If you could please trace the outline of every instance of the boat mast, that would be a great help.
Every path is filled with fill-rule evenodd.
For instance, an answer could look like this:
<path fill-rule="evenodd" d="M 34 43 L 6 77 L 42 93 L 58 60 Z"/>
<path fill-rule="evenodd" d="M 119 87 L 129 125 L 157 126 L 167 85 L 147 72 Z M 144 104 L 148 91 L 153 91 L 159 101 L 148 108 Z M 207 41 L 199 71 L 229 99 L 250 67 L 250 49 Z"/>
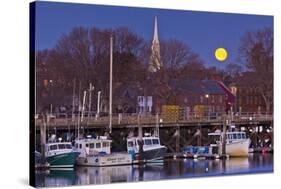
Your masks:
<path fill-rule="evenodd" d="M 98 116 L 99 118 L 100 106 L 100 99 L 101 91 L 98 91 L 98 95 L 97 106 L 97 110 L 95 118 L 97 121 Z"/>
<path fill-rule="evenodd" d="M 156 113 L 156 122 L 155 135 L 157 137 L 159 137 L 159 115 L 160 114 Z"/>
<path fill-rule="evenodd" d="M 81 119 L 80 121 L 81 106 L 80 97 L 81 99 L 80 95 L 81 97 L 80 93 L 81 89 L 81 80 L 79 83 L 78 98 L 79 105 L 78 106 L 78 111 L 77 126 L 77 132 L 76 130 L 77 134 L 77 139 L 79 139 L 79 135 L 80 123 Z"/>
<path fill-rule="evenodd" d="M 73 89 L 72 104 L 72 123 L 76 122 L 75 121 L 75 113 L 74 115 L 75 109 L 75 95 L 76 83 L 76 79 L 77 78 L 73 79 Z M 70 124 L 68 127 L 68 133 L 70 137 Z"/>
<path fill-rule="evenodd" d="M 113 132 L 112 131 L 112 73 L 113 69 L 112 71 L 113 67 L 113 38 L 114 37 L 110 36 L 110 85 L 109 100 L 109 133 Z"/>
<path fill-rule="evenodd" d="M 86 97 L 87 92 L 85 91 L 84 90 L 83 97 L 82 109 L 81 118 L 81 124 L 83 122 L 84 118 L 85 107 Z M 83 126 L 83 134 L 85 134 L 85 126 Z"/>
<path fill-rule="evenodd" d="M 73 90 L 72 105 L 72 122 L 76 121 L 75 120 L 75 116 L 74 114 L 75 108 L 75 93 L 76 83 L 76 79 L 74 79 L 73 82 Z"/>
<path fill-rule="evenodd" d="M 92 102 L 91 101 L 92 96 L 92 92 L 94 89 L 94 85 L 93 87 L 91 82 L 90 84 L 89 89 L 89 95 L 88 110 L 88 120 L 87 124 L 88 126 L 90 121 L 91 115 L 91 106 Z"/>

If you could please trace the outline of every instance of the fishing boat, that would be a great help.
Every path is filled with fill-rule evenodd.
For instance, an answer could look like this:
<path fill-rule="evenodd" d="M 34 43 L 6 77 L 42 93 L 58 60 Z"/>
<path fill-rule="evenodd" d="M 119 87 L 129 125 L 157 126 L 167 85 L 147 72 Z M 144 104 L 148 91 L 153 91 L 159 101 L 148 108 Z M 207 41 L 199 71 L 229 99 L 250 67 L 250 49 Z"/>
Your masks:
<path fill-rule="evenodd" d="M 74 150 L 70 142 L 53 142 L 51 143 L 47 143 L 45 146 L 45 154 L 46 160 L 49 164 L 51 168 L 70 168 L 74 167 L 76 159 L 80 153 Z"/>
<path fill-rule="evenodd" d="M 137 159 L 136 160 L 140 159 L 140 148 L 141 144 L 143 146 L 142 149 L 143 150 L 142 159 L 146 161 L 147 162 L 155 160 L 163 159 L 164 156 L 167 150 L 168 149 L 164 146 L 160 144 L 160 138 L 156 136 L 149 136 L 149 135 L 141 138 L 137 137 L 131 137 L 127 138 L 127 152 L 132 155 L 133 159 Z"/>
<path fill-rule="evenodd" d="M 76 163 L 78 164 L 76 165 L 87 166 L 104 166 L 119 165 L 123 165 L 132 164 L 132 160 L 130 155 L 125 152 L 126 153 L 111 153 L 111 146 L 112 140 L 108 140 L 106 136 L 99 136 L 95 138 L 91 138 L 91 136 L 87 136 L 89 137 L 83 139 L 79 139 L 75 141 L 75 147 L 78 152 L 80 152 L 80 154 L 77 159 Z"/>
<path fill-rule="evenodd" d="M 226 155 L 228 155 L 232 157 L 245 157 L 249 156 L 249 151 L 250 139 L 248 138 L 247 137 L 245 132 L 240 131 L 236 131 L 234 132 L 226 132 Z M 213 153 L 223 154 L 222 153 L 222 148 L 223 132 L 219 131 L 213 133 L 209 133 L 208 135 L 213 137 L 213 139 L 214 143 L 210 145 L 211 150 L 209 150 Z"/>

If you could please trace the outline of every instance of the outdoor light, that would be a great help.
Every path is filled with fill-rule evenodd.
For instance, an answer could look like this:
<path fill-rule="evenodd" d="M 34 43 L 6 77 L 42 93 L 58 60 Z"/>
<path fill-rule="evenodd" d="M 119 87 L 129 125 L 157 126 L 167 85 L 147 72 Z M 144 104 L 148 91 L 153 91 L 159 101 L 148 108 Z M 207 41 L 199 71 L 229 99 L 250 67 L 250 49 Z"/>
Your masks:
<path fill-rule="evenodd" d="M 206 94 L 205 97 L 208 98 L 209 98 L 209 94 Z"/>

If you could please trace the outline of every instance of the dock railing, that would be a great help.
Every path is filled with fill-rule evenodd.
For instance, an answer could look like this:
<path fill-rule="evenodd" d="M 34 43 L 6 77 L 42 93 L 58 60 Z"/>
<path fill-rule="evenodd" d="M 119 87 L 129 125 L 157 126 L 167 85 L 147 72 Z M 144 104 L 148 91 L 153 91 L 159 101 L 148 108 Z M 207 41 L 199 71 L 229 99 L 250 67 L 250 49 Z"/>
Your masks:
<path fill-rule="evenodd" d="M 165 124 L 182 123 L 215 123 L 222 122 L 225 118 L 234 123 L 245 122 L 252 122 L 273 121 L 273 115 L 266 113 L 249 112 L 233 113 L 217 112 L 207 115 L 199 115 L 193 112 L 185 116 L 167 116 L 159 114 L 158 118 L 158 122 L 160 126 Z M 139 125 L 137 124 L 146 125 L 155 125 L 157 121 L 156 118 L 158 117 L 154 114 L 147 113 L 146 115 L 142 114 L 133 113 L 129 114 L 125 113 L 120 113 L 118 114 L 113 114 L 112 119 L 112 123 L 114 126 L 123 125 Z M 46 115 L 50 126 L 71 125 L 76 125 L 80 117 L 78 113 L 73 117 L 66 114 L 51 114 L 53 115 Z M 100 126 L 109 124 L 109 119 L 108 115 L 96 117 L 95 115 L 87 117 L 87 113 L 83 120 L 82 124 L 86 124 L 91 126 Z M 43 124 L 42 116 L 36 115 L 35 117 L 37 126 Z"/>

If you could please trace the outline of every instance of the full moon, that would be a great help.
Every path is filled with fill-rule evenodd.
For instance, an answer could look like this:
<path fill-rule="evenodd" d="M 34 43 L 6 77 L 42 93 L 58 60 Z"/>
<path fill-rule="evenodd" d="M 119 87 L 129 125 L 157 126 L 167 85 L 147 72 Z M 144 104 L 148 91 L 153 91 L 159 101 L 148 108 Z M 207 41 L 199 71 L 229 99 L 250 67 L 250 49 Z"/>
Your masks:
<path fill-rule="evenodd" d="M 227 57 L 227 53 L 226 49 L 222 48 L 217 48 L 215 52 L 215 56 L 218 61 L 225 61 Z"/>

